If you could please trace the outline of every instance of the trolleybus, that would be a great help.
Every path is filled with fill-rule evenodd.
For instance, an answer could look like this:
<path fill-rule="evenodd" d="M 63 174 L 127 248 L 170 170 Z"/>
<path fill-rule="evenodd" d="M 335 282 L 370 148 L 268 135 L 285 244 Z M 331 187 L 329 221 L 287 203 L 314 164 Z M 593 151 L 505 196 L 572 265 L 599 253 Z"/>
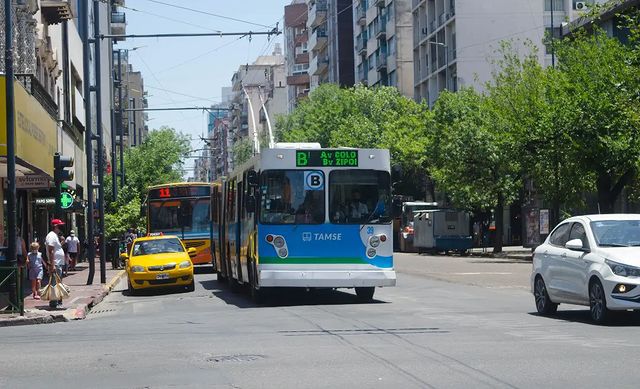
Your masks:
<path fill-rule="evenodd" d="M 326 288 L 354 288 L 358 297 L 364 300 L 372 299 L 375 287 L 394 286 L 397 280 L 393 265 L 393 241 L 390 192 L 390 158 L 388 150 L 362 149 L 320 149 L 284 148 L 279 144 L 275 149 L 267 149 L 237 169 L 224 181 L 213 188 L 213 228 L 218 238 L 216 259 L 219 278 L 235 287 L 241 284 L 249 284 L 254 298 L 261 299 L 265 288 L 276 287 Z"/>
<path fill-rule="evenodd" d="M 195 248 L 197 255 L 191 259 L 194 264 L 212 264 L 212 248 L 213 232 L 211 226 L 210 206 L 211 202 L 211 184 L 205 183 L 175 183 L 153 186 L 148 189 L 147 208 L 147 232 L 152 233 L 159 233 L 175 235 L 181 238 L 187 248 Z"/>

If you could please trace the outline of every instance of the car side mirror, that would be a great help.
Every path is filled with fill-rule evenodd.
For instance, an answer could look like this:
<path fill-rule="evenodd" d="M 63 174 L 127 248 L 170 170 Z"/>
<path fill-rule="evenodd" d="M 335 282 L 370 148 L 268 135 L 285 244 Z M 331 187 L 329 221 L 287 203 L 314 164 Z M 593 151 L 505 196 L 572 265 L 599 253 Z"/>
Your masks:
<path fill-rule="evenodd" d="M 188 254 L 191 258 L 195 257 L 197 253 L 195 248 L 191 247 L 192 248 L 188 248 L 187 252 Z"/>
<path fill-rule="evenodd" d="M 568 249 L 574 251 L 580 251 L 585 252 L 589 251 L 589 250 L 585 248 L 581 239 L 574 239 L 569 241 L 568 241 L 565 246 Z"/>

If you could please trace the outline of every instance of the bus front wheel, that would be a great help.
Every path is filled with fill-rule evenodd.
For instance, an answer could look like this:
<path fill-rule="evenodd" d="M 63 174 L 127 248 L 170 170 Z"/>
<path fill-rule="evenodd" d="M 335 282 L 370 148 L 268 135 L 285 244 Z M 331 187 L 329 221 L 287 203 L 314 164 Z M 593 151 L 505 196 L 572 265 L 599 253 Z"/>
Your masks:
<path fill-rule="evenodd" d="M 367 302 L 372 301 L 375 290 L 375 287 L 356 287 L 355 289 L 357 297 L 359 301 Z"/>

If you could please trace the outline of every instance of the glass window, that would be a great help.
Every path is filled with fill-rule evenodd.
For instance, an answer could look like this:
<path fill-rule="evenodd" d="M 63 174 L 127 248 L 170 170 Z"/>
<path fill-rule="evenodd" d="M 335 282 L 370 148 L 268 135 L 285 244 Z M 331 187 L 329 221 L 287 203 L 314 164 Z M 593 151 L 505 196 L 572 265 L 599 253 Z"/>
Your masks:
<path fill-rule="evenodd" d="M 273 170 L 263 172 L 261 176 L 261 203 L 260 222 L 267 224 L 322 224 L 325 219 L 324 173 L 320 171 L 296 170 Z"/>
<path fill-rule="evenodd" d="M 553 11 L 564 11 L 564 0 L 544 0 L 544 6 L 545 11 L 551 11 L 552 9 L 552 2 L 553 4 Z"/>
<path fill-rule="evenodd" d="M 571 224 L 572 223 L 565 223 L 558 226 L 552 233 L 550 237 L 550 243 L 557 246 L 564 246 L 568 240 Z"/>
<path fill-rule="evenodd" d="M 191 199 L 170 199 L 159 201 L 150 201 L 149 205 L 150 227 L 150 232 L 168 232 L 178 234 L 183 233 L 208 233 L 210 230 L 210 198 L 193 198 Z"/>
<path fill-rule="evenodd" d="M 178 239 L 172 238 L 167 239 L 159 239 L 137 242 L 135 244 L 133 248 L 133 256 L 137 256 L 157 254 L 168 253 L 175 253 L 184 252 L 184 248 Z"/>
<path fill-rule="evenodd" d="M 579 239 L 581 240 L 583 244 L 583 248 L 587 248 L 589 247 L 588 240 L 586 235 L 586 231 L 584 227 L 581 223 L 574 223 L 569 236 L 568 241 L 574 240 L 575 239 Z"/>
<path fill-rule="evenodd" d="M 391 221 L 390 179 L 389 173 L 381 171 L 353 170 L 337 170 L 331 172 L 329 178 L 330 219 L 333 223 L 344 224 L 386 224 Z"/>
<path fill-rule="evenodd" d="M 591 225 L 597 245 L 601 247 L 621 247 L 640 246 L 640 220 L 610 220 L 608 221 L 601 221 L 591 222 Z"/>

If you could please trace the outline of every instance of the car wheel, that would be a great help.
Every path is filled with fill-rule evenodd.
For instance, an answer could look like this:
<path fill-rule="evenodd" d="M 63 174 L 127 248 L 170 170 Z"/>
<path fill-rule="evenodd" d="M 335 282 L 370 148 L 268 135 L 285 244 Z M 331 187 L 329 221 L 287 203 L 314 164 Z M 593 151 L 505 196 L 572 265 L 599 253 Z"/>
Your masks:
<path fill-rule="evenodd" d="M 368 302 L 372 301 L 375 290 L 375 288 L 373 287 L 356 287 L 355 289 L 358 300 L 364 302 Z"/>
<path fill-rule="evenodd" d="M 538 276 L 535 281 L 534 288 L 534 295 L 537 312 L 542 315 L 549 315 L 554 314 L 557 310 L 558 304 L 552 302 L 549 297 L 544 281 L 541 276 Z"/>
<path fill-rule="evenodd" d="M 133 287 L 130 281 L 128 281 L 128 290 L 127 288 L 128 295 L 133 296 L 136 294 L 136 290 Z"/>
<path fill-rule="evenodd" d="M 187 292 L 191 292 L 195 291 L 195 281 L 192 279 L 191 283 L 188 286 L 187 284 L 186 290 Z"/>
<path fill-rule="evenodd" d="M 590 284 L 589 290 L 590 310 L 591 319 L 598 324 L 602 324 L 606 322 L 610 315 L 610 313 L 606 305 L 606 298 L 603 286 L 599 280 L 595 279 Z"/>

